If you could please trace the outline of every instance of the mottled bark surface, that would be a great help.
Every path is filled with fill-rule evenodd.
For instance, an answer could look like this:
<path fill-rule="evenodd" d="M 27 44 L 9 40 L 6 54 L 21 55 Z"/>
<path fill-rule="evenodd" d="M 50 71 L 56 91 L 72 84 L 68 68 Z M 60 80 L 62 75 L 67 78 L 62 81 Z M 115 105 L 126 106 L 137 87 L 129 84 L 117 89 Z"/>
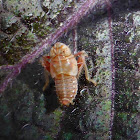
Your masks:
<path fill-rule="evenodd" d="M 45 83 L 45 76 L 44 71 L 39 61 L 41 56 L 33 61 L 23 67 L 21 71 L 17 69 L 19 74 L 6 89 L 1 95 L 0 100 L 0 139 L 3 140 L 33 140 L 51 140 L 55 139 L 66 140 L 106 140 L 110 139 L 115 140 L 140 140 L 140 129 L 139 113 L 140 109 L 139 86 L 140 72 L 139 74 L 140 56 L 140 1 L 136 0 L 112 0 L 111 3 L 103 1 L 96 4 L 82 19 L 76 22 L 78 24 L 74 32 L 71 27 L 66 34 L 57 40 L 71 46 L 72 51 L 78 50 L 77 51 L 85 50 L 88 54 L 87 62 L 90 75 L 98 83 L 96 87 L 86 80 L 83 72 L 79 79 L 79 89 L 76 97 L 74 101 L 76 103 L 67 107 L 61 107 L 56 95 L 54 82 L 51 78 L 47 88 L 43 93 L 42 89 Z M 0 65 L 8 65 L 8 68 L 4 67 L 0 69 L 0 73 L 1 83 L 3 83 L 5 77 L 13 69 L 12 64 L 15 64 L 20 61 L 24 55 L 30 52 L 36 45 L 36 49 L 42 41 L 50 34 L 61 27 L 66 19 L 82 5 L 80 0 L 74 1 L 65 1 L 61 0 L 53 1 L 52 0 L 48 1 L 44 0 L 40 1 L 35 0 L 29 1 L 24 0 L 12 1 L 5 0 L 1 2 L 1 6 L 0 23 L 1 27 L 0 34 Z M 42 53 L 48 53 L 48 49 Z M 77 48 L 73 45 L 77 43 Z"/>

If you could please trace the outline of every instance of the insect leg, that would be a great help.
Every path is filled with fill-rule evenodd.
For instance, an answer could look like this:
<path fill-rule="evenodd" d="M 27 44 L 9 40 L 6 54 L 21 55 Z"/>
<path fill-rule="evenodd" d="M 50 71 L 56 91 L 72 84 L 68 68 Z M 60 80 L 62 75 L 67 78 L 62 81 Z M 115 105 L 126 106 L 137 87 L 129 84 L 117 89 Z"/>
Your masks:
<path fill-rule="evenodd" d="M 42 60 L 41 61 L 42 66 L 49 72 L 50 72 L 50 62 L 48 61 L 50 58 L 50 56 L 43 56 Z"/>
<path fill-rule="evenodd" d="M 48 71 L 45 70 L 45 85 L 43 86 L 43 90 L 44 92 L 47 87 L 49 83 L 49 75 Z"/>
<path fill-rule="evenodd" d="M 76 57 L 77 56 L 82 56 L 80 55 L 87 57 L 88 57 L 88 55 L 84 50 L 79 52 L 73 55 Z"/>
<path fill-rule="evenodd" d="M 94 80 L 90 78 L 90 76 L 88 72 L 87 64 L 86 63 L 84 59 L 84 67 L 86 79 L 91 82 L 96 86 L 97 84 Z"/>
<path fill-rule="evenodd" d="M 84 64 L 82 58 L 83 57 L 79 57 L 77 61 L 78 69 L 77 79 L 78 79 L 82 71 Z"/>
<path fill-rule="evenodd" d="M 81 51 L 79 52 L 74 55 L 75 57 L 78 56 L 79 56 L 77 61 L 78 69 L 77 79 L 78 79 L 82 71 L 84 64 L 84 60 L 87 55 L 88 57 L 88 55 L 85 51 Z"/>
<path fill-rule="evenodd" d="M 81 72 L 82 68 L 84 68 L 85 72 L 86 79 L 91 82 L 96 86 L 97 84 L 92 78 L 91 80 L 88 70 L 87 65 L 85 59 L 86 56 L 88 56 L 86 52 L 84 51 L 82 51 L 76 54 L 77 57 L 79 55 L 78 62 L 77 60 L 78 64 L 78 73 L 77 78 L 78 78 Z M 77 54 L 78 54 L 78 55 L 77 55 Z"/>
<path fill-rule="evenodd" d="M 49 83 L 49 78 L 48 74 L 50 73 L 50 62 L 48 61 L 50 58 L 50 56 L 43 56 L 42 60 L 41 61 L 42 66 L 45 68 L 45 80 L 46 78 L 45 84 L 43 88 L 43 92 L 45 90 Z"/>

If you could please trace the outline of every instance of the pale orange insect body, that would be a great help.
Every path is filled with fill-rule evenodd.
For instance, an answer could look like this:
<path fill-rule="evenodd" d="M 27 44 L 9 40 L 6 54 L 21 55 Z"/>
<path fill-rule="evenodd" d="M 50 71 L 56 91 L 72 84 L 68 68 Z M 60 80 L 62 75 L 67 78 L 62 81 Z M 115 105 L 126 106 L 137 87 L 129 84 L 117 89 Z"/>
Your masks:
<path fill-rule="evenodd" d="M 85 61 L 85 56 L 87 56 L 86 52 L 84 51 L 82 51 L 74 55 L 71 52 L 70 48 L 64 44 L 59 42 L 52 47 L 50 52 L 50 56 L 44 56 L 43 59 L 42 64 L 48 72 L 50 72 L 51 75 L 55 80 L 56 93 L 57 93 L 59 100 L 62 105 L 64 105 L 68 106 L 69 104 L 73 104 L 73 100 L 74 100 L 77 93 L 78 87 L 77 79 L 79 76 L 83 67 L 85 68 L 85 71 L 86 79 L 92 82 L 96 85 L 96 83 L 91 79 L 90 79 Z M 46 81 L 46 83 L 43 89 L 44 90 L 48 84 L 48 81 Z M 75 56 L 79 56 L 78 60 L 76 60 Z"/>

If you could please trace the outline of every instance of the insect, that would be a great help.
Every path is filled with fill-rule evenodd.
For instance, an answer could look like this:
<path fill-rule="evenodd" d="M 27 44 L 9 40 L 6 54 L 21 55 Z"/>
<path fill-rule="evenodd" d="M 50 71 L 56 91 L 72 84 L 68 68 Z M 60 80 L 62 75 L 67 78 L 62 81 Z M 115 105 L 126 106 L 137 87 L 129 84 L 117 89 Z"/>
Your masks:
<path fill-rule="evenodd" d="M 96 82 L 90 78 L 88 71 L 88 70 L 85 59 L 88 55 L 87 54 L 85 51 L 81 51 L 73 55 L 71 52 L 70 48 L 66 45 L 62 43 L 58 42 L 51 48 L 50 53 L 50 55 L 48 56 L 43 56 L 42 61 L 42 65 L 45 69 L 47 71 L 51 74 L 52 77 L 55 81 L 56 92 L 58 97 L 61 104 L 61 105 L 68 106 L 70 105 L 68 104 L 73 104 L 73 100 L 74 100 L 77 93 L 78 87 L 78 82 L 77 82 L 82 69 L 84 68 L 85 72 L 86 79 L 91 82 L 96 86 Z M 46 83 L 43 88 L 43 90 L 45 90 L 48 84 L 48 80 L 47 78 Z M 76 61 L 76 57 L 78 57 L 77 59 Z"/>

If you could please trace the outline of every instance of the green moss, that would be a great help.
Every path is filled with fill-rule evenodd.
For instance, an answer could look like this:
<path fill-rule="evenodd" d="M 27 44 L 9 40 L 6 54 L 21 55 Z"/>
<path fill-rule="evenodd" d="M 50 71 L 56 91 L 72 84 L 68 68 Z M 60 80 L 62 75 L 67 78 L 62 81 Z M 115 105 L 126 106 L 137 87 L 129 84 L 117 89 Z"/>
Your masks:
<path fill-rule="evenodd" d="M 53 112 L 55 116 L 55 121 L 58 122 L 61 120 L 62 114 L 62 110 L 58 109 L 57 109 Z"/>
<path fill-rule="evenodd" d="M 64 139 L 65 140 L 72 140 L 73 134 L 71 133 L 66 133 L 63 135 Z"/>
<path fill-rule="evenodd" d="M 109 111 L 111 108 L 111 100 L 108 100 L 104 102 L 102 106 L 102 109 L 105 111 Z"/>
<path fill-rule="evenodd" d="M 45 139 L 43 140 L 54 140 L 54 138 L 53 138 L 49 135 L 44 136 Z"/>

